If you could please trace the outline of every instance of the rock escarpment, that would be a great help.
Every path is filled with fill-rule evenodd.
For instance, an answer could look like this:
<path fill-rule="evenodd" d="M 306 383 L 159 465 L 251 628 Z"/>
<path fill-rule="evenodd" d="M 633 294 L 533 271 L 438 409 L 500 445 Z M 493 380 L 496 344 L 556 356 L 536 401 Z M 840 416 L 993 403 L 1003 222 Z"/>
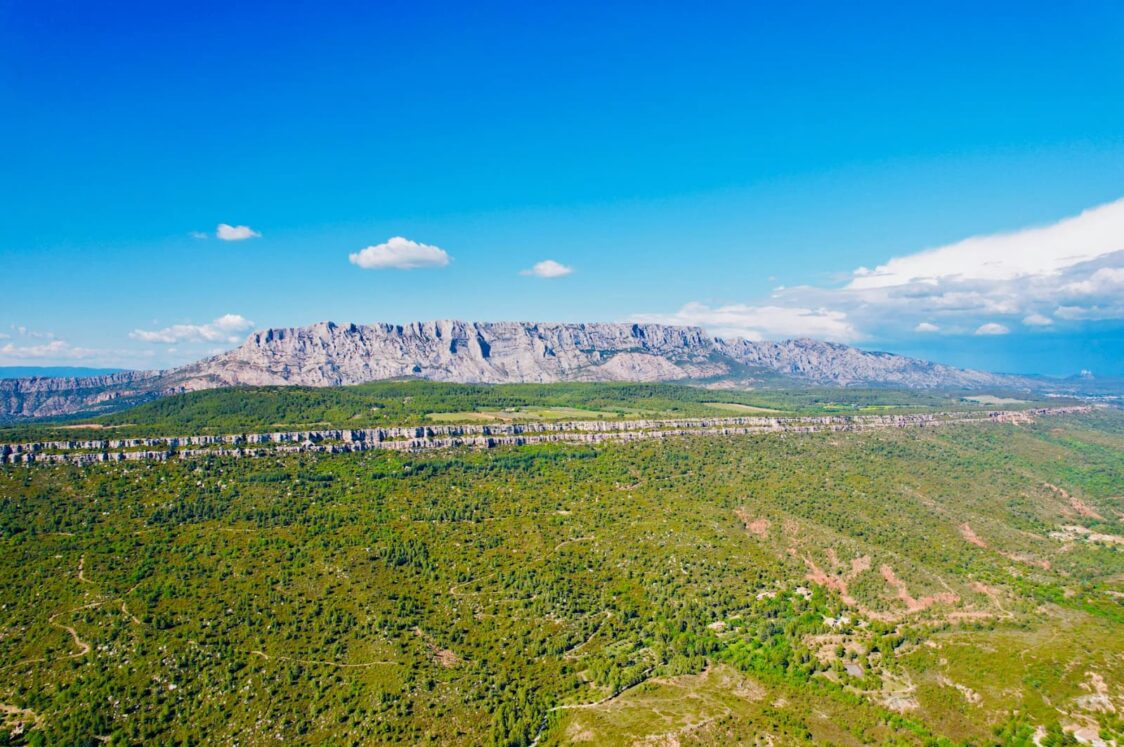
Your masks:
<path fill-rule="evenodd" d="M 153 384 L 159 380 L 160 373 L 151 371 L 125 371 L 112 374 L 73 378 L 38 377 L 14 379 L 0 379 L 0 419 L 13 419 L 58 416 L 79 412 L 93 413 L 113 410 L 159 396 L 161 390 Z"/>
<path fill-rule="evenodd" d="M 228 386 L 259 385 L 335 386 L 406 377 L 461 383 L 492 383 L 580 381 L 689 381 L 743 385 L 768 380 L 835 385 L 886 385 L 919 388 L 1033 387 L 1031 380 L 955 368 L 886 353 L 868 352 L 842 345 L 804 339 L 779 342 L 730 341 L 708 336 L 699 328 L 652 324 L 600 323 L 581 324 L 508 322 L 488 323 L 445 320 L 406 324 L 344 325 L 326 322 L 306 327 L 257 331 L 240 347 L 183 367 L 157 372 L 127 372 L 95 377 L 60 379 L 35 378 L 0 381 L 0 421 L 102 411 L 173 393 Z"/>
<path fill-rule="evenodd" d="M 956 388 L 973 389 L 983 387 L 1009 386 L 1024 389 L 1030 384 L 1027 379 L 959 368 L 884 352 L 869 352 L 845 345 L 810 339 L 792 339 L 778 342 L 737 340 L 715 342 L 725 355 L 745 365 L 773 371 L 779 374 L 820 383 L 845 386 L 859 384 L 894 385 L 912 388 Z"/>
<path fill-rule="evenodd" d="M 0 464 L 65 463 L 77 464 L 215 456 L 251 457 L 282 453 L 347 453 L 384 449 L 408 452 L 461 447 L 479 448 L 546 443 L 594 443 L 692 436 L 732 436 L 769 433 L 849 432 L 876 429 L 935 427 L 962 424 L 1005 423 L 1032 423 L 1037 417 L 1092 412 L 1090 405 L 1017 410 L 952 412 L 899 415 L 705 418 L 657 420 L 647 419 L 609 421 L 538 422 L 489 425 L 453 425 L 350 429 L 332 429 L 240 434 L 37 442 L 0 445 Z"/>
<path fill-rule="evenodd" d="M 333 386 L 413 376 L 436 381 L 483 383 L 632 380 L 657 381 L 718 376 L 728 373 L 728 367 L 711 359 L 714 341 L 697 328 L 641 324 L 605 324 L 482 323 L 445 320 L 398 325 L 339 325 L 328 322 L 300 328 L 270 330 L 254 333 L 242 347 L 183 369 L 194 377 L 206 377 L 225 385 L 298 384 L 312 386 Z"/>

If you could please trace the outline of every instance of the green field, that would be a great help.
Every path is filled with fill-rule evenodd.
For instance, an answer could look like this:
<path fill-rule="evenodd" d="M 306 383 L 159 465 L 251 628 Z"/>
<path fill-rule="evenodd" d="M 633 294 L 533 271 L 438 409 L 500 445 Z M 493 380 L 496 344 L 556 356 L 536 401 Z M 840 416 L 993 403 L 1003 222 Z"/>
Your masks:
<path fill-rule="evenodd" d="M 973 744 L 1064 744 L 1078 735 L 1120 741 L 1124 723 L 1124 413 L 1105 409 L 1088 415 L 1044 418 L 1032 425 L 979 425 L 903 431 L 689 438 L 591 446 L 567 445 L 423 454 L 366 453 L 72 466 L 0 467 L 0 708 L 0 742 L 39 744 L 532 744 Z"/>
<path fill-rule="evenodd" d="M 430 421 L 440 423 L 485 422 L 511 422 L 531 420 L 575 420 L 598 419 L 616 419 L 633 414 L 621 411 L 593 410 L 574 407 L 556 406 L 558 407 L 532 407 L 510 408 L 502 410 L 471 410 L 467 411 L 427 413 L 425 417 Z"/>
<path fill-rule="evenodd" d="M 779 414 L 783 411 L 773 408 L 764 407 L 732 402 L 704 402 L 705 405 L 714 409 L 726 412 L 751 415 L 752 414 L 760 414 L 764 415 Z"/>

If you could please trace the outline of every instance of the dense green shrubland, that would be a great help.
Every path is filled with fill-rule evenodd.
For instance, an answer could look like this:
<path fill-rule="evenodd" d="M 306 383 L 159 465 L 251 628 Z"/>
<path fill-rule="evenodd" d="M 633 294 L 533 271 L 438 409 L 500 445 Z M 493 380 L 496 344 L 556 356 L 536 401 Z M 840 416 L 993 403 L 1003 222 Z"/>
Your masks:
<path fill-rule="evenodd" d="M 0 703 L 35 714 L 7 716 L 8 732 L 21 718 L 29 729 L 7 740 L 57 744 L 220 743 L 448 744 L 556 744 L 584 736 L 609 744 L 672 731 L 686 743 L 731 743 L 770 733 L 776 743 L 1019 744 L 1040 725 L 1054 741 L 1085 715 L 1111 736 L 1121 728 L 1109 713 L 1081 709 L 1091 672 L 1113 684 L 1124 680 L 1124 552 L 1108 543 L 1051 540 L 1048 532 L 1075 522 L 1106 535 L 1123 535 L 1124 437 L 1119 412 L 1044 420 L 1032 426 L 977 426 L 921 431 L 717 438 L 408 455 L 381 453 L 151 463 L 0 468 Z M 850 579 L 851 606 L 837 592 L 806 579 L 810 562 L 843 579 L 853 559 L 870 556 L 869 568 Z M 958 600 L 910 614 L 879 571 L 890 566 L 914 598 L 953 592 Z M 152 421 L 182 424 L 169 400 L 151 404 Z M 1066 490 L 1101 518 L 1080 514 L 1046 482 Z M 413 389 L 403 384 L 373 387 L 381 398 Z M 968 523 L 987 548 L 965 541 L 962 526 Z M 659 386 L 659 407 L 680 402 Z M 273 418 L 249 403 L 246 418 Z M 444 405 L 464 407 L 454 386 Z M 596 708 L 557 709 L 606 699 Z"/>

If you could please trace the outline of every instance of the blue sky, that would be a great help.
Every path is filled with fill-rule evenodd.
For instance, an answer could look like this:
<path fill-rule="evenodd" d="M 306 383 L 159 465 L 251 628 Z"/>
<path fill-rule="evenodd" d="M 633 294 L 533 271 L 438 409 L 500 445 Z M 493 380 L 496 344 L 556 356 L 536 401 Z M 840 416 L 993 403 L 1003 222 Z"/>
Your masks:
<path fill-rule="evenodd" d="M 988 369 L 1066 375 L 1083 369 L 1124 376 L 1124 157 L 1124 6 L 1117 2 L 882 4 L 611 4 L 270 3 L 90 4 L 5 0 L 0 8 L 0 365 L 171 366 L 232 345 L 254 327 L 445 318 L 583 321 L 641 319 L 703 324 L 718 334 L 773 338 L 805 334 Z"/>

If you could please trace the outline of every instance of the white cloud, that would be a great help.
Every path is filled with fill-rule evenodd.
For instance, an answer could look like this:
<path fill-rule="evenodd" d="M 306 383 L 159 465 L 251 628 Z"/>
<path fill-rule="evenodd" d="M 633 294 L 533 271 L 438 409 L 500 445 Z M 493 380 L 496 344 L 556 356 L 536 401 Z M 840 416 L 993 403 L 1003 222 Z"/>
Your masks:
<path fill-rule="evenodd" d="M 892 258 L 871 269 L 859 267 L 841 287 L 803 285 L 776 288 L 766 299 L 711 308 L 693 303 L 672 314 L 647 314 L 642 317 L 705 325 L 711 333 L 732 329 L 769 338 L 801 333 L 838 340 L 895 339 L 924 333 L 961 334 L 995 334 L 1021 322 L 1027 327 L 1042 329 L 1058 326 L 1055 322 L 1076 323 L 1089 320 L 1124 320 L 1124 202 L 1124 198 L 1049 225 L 1001 234 L 977 236 L 944 246 Z M 1047 317 L 1042 309 L 1056 310 Z"/>
<path fill-rule="evenodd" d="M 1124 249 L 1124 199 L 1084 211 L 1080 215 L 1046 226 L 1005 233 L 974 237 L 948 245 L 893 259 L 871 271 L 864 268 L 857 270 L 848 287 L 854 289 L 882 288 L 917 283 L 936 283 L 944 279 L 1001 281 L 1027 277 L 1053 275 L 1082 262 L 1088 262 Z"/>
<path fill-rule="evenodd" d="M 1001 324 L 993 322 L 989 322 L 979 326 L 975 331 L 974 335 L 1003 335 L 1008 334 L 1009 330 L 1007 327 Z"/>
<path fill-rule="evenodd" d="M 742 337 L 753 340 L 775 337 L 810 337 L 842 342 L 856 341 L 862 337 L 843 312 L 826 309 L 798 308 L 778 306 L 752 306 L 741 304 L 727 305 L 715 308 L 696 302 L 685 304 L 678 312 L 670 314 L 644 314 L 632 316 L 632 321 L 694 326 L 702 326 L 719 337 Z"/>
<path fill-rule="evenodd" d="M 225 223 L 221 223 L 217 227 L 215 236 L 221 240 L 228 241 L 234 241 L 260 237 L 261 234 L 244 225 L 233 226 Z"/>
<path fill-rule="evenodd" d="M 526 276 L 532 276 L 542 278 L 556 278 L 568 275 L 573 272 L 573 268 L 557 262 L 551 259 L 547 259 L 536 263 L 532 268 L 521 271 L 520 274 Z"/>
<path fill-rule="evenodd" d="M 443 267 L 449 265 L 450 256 L 441 248 L 412 241 L 399 236 L 388 239 L 385 243 L 369 246 L 358 252 L 349 254 L 349 262 L 365 269 L 400 269 L 404 270 L 428 267 Z"/>
<path fill-rule="evenodd" d="M 192 231 L 188 234 L 193 238 L 199 240 L 206 240 L 209 238 L 209 234 L 205 232 L 199 231 Z"/>
<path fill-rule="evenodd" d="M 168 344 L 183 342 L 224 342 L 233 343 L 240 342 L 243 334 L 254 327 L 253 322 L 237 314 L 226 314 L 208 323 L 200 325 L 190 324 L 182 324 L 174 325 L 157 330 L 146 330 L 136 329 L 130 333 L 130 337 L 144 342 Z"/>
<path fill-rule="evenodd" d="M 1124 293 L 1124 267 L 1100 267 L 1085 279 L 1068 283 L 1061 287 L 1063 291 L 1075 297 L 1080 296 L 1103 295 L 1119 293 Z"/>
<path fill-rule="evenodd" d="M 24 360 L 37 360 L 46 358 L 57 359 L 77 359 L 88 358 L 97 354 L 97 351 L 91 349 L 73 346 L 62 340 L 55 339 L 45 343 L 32 345 L 18 345 L 14 343 L 8 343 L 0 347 L 0 358 L 7 362 L 16 362 Z"/>
<path fill-rule="evenodd" d="M 1060 318 L 1073 321 L 1119 319 L 1124 317 L 1123 301 L 1115 304 L 1107 304 L 1103 305 L 1097 304 L 1085 306 L 1064 305 L 1056 308 L 1053 314 Z"/>
<path fill-rule="evenodd" d="M 50 340 L 55 338 L 55 334 L 49 331 L 43 332 L 31 329 L 24 325 L 17 325 L 13 323 L 10 327 L 18 337 L 26 337 L 36 339 L 46 339 Z M 10 339 L 11 335 L 0 333 L 0 338 Z"/>

